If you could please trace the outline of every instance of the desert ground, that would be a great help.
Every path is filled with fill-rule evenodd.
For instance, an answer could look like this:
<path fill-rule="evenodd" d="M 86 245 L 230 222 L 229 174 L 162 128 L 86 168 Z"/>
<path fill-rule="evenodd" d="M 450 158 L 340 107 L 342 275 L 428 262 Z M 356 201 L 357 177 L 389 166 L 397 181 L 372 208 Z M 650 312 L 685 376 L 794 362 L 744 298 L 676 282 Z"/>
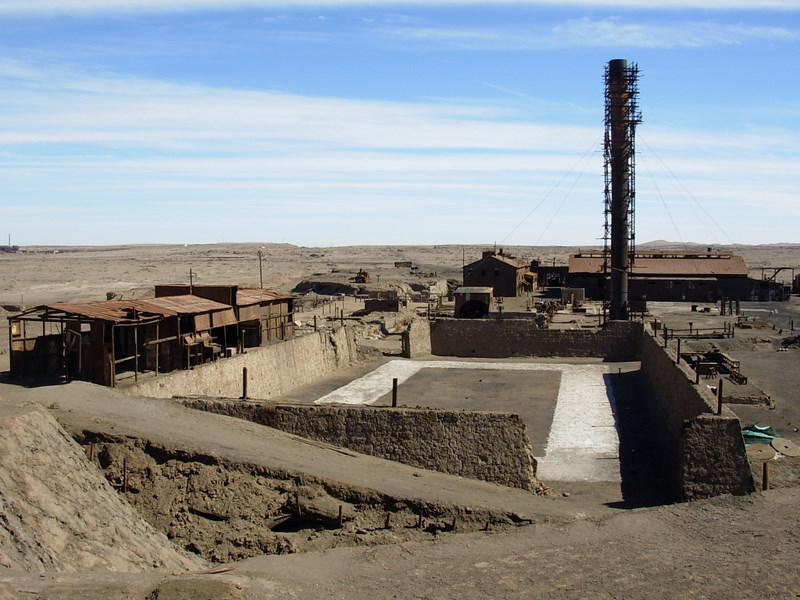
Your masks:
<path fill-rule="evenodd" d="M 657 487 L 657 476 L 639 478 L 638 502 L 626 502 L 619 481 L 550 482 L 547 496 L 427 471 L 319 445 L 235 419 L 189 410 L 173 402 L 133 397 L 80 382 L 54 386 L 22 386 L 8 382 L 8 329 L 0 327 L 0 419 L 27 424 L 0 439 L 0 500 L 10 514 L 19 500 L 2 492 L 23 485 L 8 474 L 28 467 L 32 478 L 51 461 L 62 461 L 62 470 L 78 472 L 87 488 L 83 497 L 66 476 L 45 486 L 26 481 L 46 518 L 27 512 L 19 522 L 0 524 L 0 598 L 400 598 L 800 598 L 800 512 L 800 465 L 788 458 L 773 468 L 773 489 L 743 497 L 723 497 L 678 505 L 647 496 L 647 486 Z M 370 288 L 411 292 L 442 279 L 460 280 L 462 265 L 478 259 L 483 245 L 307 248 L 281 244 L 255 243 L 176 246 L 75 247 L 32 247 L 16 254 L 0 254 L 0 317 L 44 303 L 152 296 L 155 283 L 195 283 L 228 283 L 288 293 L 311 288 L 334 294 L 359 287 L 351 280 L 359 269 L 370 272 Z M 168 478 L 167 464 L 148 459 L 157 452 L 169 457 L 187 453 L 214 458 L 192 463 L 195 486 L 224 486 L 243 494 L 255 485 L 265 505 L 280 501 L 270 489 L 287 485 L 276 465 L 307 476 L 303 484 L 321 499 L 320 482 L 340 481 L 360 517 L 342 531 L 302 529 L 288 534 L 280 547 L 265 537 L 265 555 L 239 553 L 241 541 L 229 538 L 215 550 L 213 541 L 191 552 L 162 536 L 207 535 L 193 523 L 165 523 L 153 529 L 138 516 L 135 494 L 94 500 L 90 490 L 105 484 L 101 457 L 87 463 L 83 453 L 90 443 Z M 800 330 L 800 298 L 786 303 L 742 303 L 750 325 L 731 340 L 718 340 L 720 349 L 739 360 L 753 387 L 769 397 L 769 403 L 733 406 L 743 423 L 769 424 L 800 445 L 800 348 L 784 342 Z M 559 376 L 548 372 L 495 379 L 465 368 L 438 376 L 422 371 L 402 385 L 401 394 L 408 398 L 435 397 L 442 408 L 479 408 L 483 386 L 525 386 L 537 389 L 527 405 L 502 404 L 496 409 L 518 412 L 526 422 L 535 455 L 544 451 Z M 399 345 L 384 322 L 361 364 L 292 391 L 278 401 L 311 402 L 387 363 Z M 779 267 L 800 267 L 800 245 L 724 247 L 744 256 L 754 278 Z M 652 303 L 650 316 L 671 327 L 722 321 L 715 313 L 696 313 L 683 303 Z M 573 247 L 508 247 L 515 256 L 564 264 Z M 376 500 L 373 487 L 394 498 L 393 527 L 384 527 L 384 500 Z M 62 448 L 54 458 L 38 442 L 44 429 Z M 81 508 L 72 516 L 58 512 L 60 494 Z M 21 557 L 38 553 L 50 568 L 29 568 Z M 426 528 L 415 527 L 418 506 L 427 506 Z M 638 445 L 648 446 L 647 429 L 637 421 Z M 623 363 L 618 368 L 634 378 L 636 363 Z M 354 299 L 340 300 L 348 313 L 359 306 Z M 394 267 L 396 261 L 411 261 L 416 269 Z M 64 429 L 49 432 L 49 415 Z M 167 501 L 174 490 L 165 487 L 156 491 Z M 683 249 L 661 242 L 650 249 Z M 158 509 L 145 520 L 158 524 Z M 636 395 L 634 380 L 625 393 Z M 777 276 L 788 283 L 789 270 Z M 44 556 L 48 547 L 62 550 Z M 313 313 L 298 313 L 300 322 Z"/>

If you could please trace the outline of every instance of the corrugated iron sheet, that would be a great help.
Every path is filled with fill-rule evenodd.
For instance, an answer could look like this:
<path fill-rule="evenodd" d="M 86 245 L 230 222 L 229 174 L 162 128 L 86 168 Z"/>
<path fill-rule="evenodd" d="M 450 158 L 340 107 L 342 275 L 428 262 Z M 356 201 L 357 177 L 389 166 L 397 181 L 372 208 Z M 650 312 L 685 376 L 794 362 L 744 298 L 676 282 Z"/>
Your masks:
<path fill-rule="evenodd" d="M 201 314 L 228 309 L 233 310 L 227 305 L 190 295 L 177 296 L 135 300 L 114 300 L 78 303 L 64 303 L 50 304 L 39 306 L 36 310 L 57 312 L 75 316 L 118 323 L 123 322 L 130 322 L 154 316 L 167 316 Z"/>
<path fill-rule="evenodd" d="M 491 263 L 492 260 L 515 268 L 516 269 L 528 268 L 529 264 L 519 259 L 497 254 L 499 255 L 491 255 L 485 256 L 478 260 L 465 266 L 464 268 L 475 268 L 482 263 Z"/>
<path fill-rule="evenodd" d="M 229 308 L 229 309 L 211 313 L 212 325 L 214 328 L 228 325 L 234 325 L 238 322 L 233 308 Z"/>
<path fill-rule="evenodd" d="M 80 303 L 60 303 L 43 305 L 29 312 L 43 311 L 63 313 L 93 319 L 115 322 L 132 321 L 133 308 L 130 301 L 111 300 L 109 301 L 103 301 Z"/>
<path fill-rule="evenodd" d="M 179 314 L 196 314 L 215 311 L 230 308 L 230 306 L 225 304 L 191 295 L 180 295 L 132 301 L 138 304 L 137 308 L 166 316 L 173 316 Z"/>
<path fill-rule="evenodd" d="M 291 299 L 291 296 L 284 295 L 273 292 L 269 290 L 259 289 L 243 289 L 237 291 L 236 300 L 238 306 L 247 306 L 264 302 L 269 302 L 279 300 Z"/>
<path fill-rule="evenodd" d="M 731 254 L 723 253 L 718 255 L 686 255 L 672 254 L 665 256 L 637 256 L 634 261 L 632 272 L 633 276 L 654 276 L 658 275 L 677 276 L 748 276 L 748 270 L 743 257 Z M 569 272 L 597 274 L 603 272 L 603 258 L 599 255 L 572 255 L 569 259 Z"/>

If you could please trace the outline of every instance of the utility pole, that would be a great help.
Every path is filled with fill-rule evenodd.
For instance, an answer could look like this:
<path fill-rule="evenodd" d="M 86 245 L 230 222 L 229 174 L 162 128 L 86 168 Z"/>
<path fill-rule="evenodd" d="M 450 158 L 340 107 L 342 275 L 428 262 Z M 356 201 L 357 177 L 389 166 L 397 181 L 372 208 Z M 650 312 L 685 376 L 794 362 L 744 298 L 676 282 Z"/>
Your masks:
<path fill-rule="evenodd" d="M 262 252 L 260 249 L 258 252 L 259 266 L 260 284 L 260 288 L 263 289 L 263 281 L 262 260 Z"/>

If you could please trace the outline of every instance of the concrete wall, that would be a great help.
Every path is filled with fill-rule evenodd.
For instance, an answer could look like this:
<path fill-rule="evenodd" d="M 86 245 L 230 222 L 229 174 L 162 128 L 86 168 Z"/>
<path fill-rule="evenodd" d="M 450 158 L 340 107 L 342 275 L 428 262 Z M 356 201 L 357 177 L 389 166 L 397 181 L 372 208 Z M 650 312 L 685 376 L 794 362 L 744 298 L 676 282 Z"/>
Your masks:
<path fill-rule="evenodd" d="M 602 331 L 539 329 L 534 321 L 529 319 L 439 319 L 431 324 L 431 350 L 434 355 L 447 356 L 499 358 L 512 357 L 600 357 L 610 360 L 635 360 L 638 356 L 642 327 L 640 323 L 618 322 L 609 322 Z"/>
<path fill-rule="evenodd" d="M 402 344 L 403 356 L 406 358 L 414 358 L 431 355 L 431 330 L 429 321 L 425 319 L 414 319 L 409 325 L 408 329 L 402 333 Z"/>
<path fill-rule="evenodd" d="M 191 395 L 237 398 L 242 396 L 242 371 L 245 366 L 248 371 L 248 398 L 268 399 L 287 392 L 300 385 L 314 381 L 324 375 L 357 362 L 357 348 L 354 329 L 340 326 L 330 330 L 321 330 L 262 347 L 247 349 L 246 353 L 212 363 L 197 366 L 190 370 L 178 371 L 141 380 L 137 383 L 119 388 L 133 395 L 167 398 L 178 395 Z"/>
<path fill-rule="evenodd" d="M 675 364 L 675 347 L 662 348 L 656 338 L 651 335 L 648 327 L 643 336 L 641 346 L 642 378 L 645 395 L 649 402 L 649 408 L 659 425 L 667 452 L 665 457 L 669 471 L 674 474 L 674 483 L 681 498 L 687 500 L 709 497 L 727 493 L 743 494 L 754 490 L 754 483 L 745 451 L 739 419 L 729 408 L 723 407 L 722 415 L 716 416 L 716 399 L 702 379 L 699 385 L 694 384 L 694 372 L 685 363 Z"/>
<path fill-rule="evenodd" d="M 287 405 L 276 406 L 249 402 L 191 399 L 183 401 L 187 406 L 249 420 L 300 436 L 351 449 L 355 451 L 427 469 L 524 489 L 539 489 L 535 477 L 536 462 L 532 455 L 524 424 L 518 415 L 501 413 L 449 411 L 429 409 Z"/>

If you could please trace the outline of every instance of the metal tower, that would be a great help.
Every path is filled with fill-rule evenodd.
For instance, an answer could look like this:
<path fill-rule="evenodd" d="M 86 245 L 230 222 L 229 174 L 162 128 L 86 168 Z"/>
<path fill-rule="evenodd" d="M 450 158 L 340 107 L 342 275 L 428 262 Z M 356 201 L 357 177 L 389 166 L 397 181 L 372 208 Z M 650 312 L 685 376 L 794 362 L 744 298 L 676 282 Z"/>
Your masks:
<path fill-rule="evenodd" d="M 610 315 L 611 320 L 628 320 L 628 276 L 632 267 L 635 244 L 635 126 L 642 121 L 638 106 L 638 65 L 622 59 L 610 60 L 605 70 L 605 133 L 604 156 L 605 195 L 604 270 L 608 271 L 609 257 L 611 274 Z"/>

